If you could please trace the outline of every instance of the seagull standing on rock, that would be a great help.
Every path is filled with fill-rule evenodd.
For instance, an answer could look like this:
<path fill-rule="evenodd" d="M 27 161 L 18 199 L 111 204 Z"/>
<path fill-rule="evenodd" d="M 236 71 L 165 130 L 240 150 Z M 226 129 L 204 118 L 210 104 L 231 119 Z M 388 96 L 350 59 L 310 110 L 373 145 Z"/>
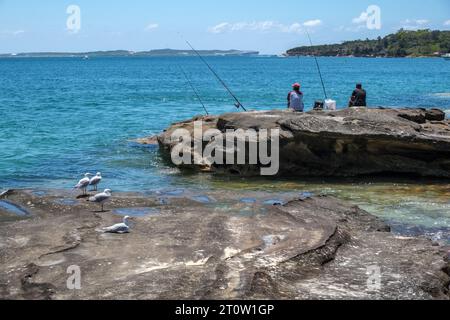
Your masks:
<path fill-rule="evenodd" d="M 103 193 L 100 193 L 88 199 L 89 202 L 97 203 L 101 205 L 101 211 L 104 212 L 104 204 L 110 200 L 112 196 L 111 193 L 112 192 L 110 189 L 106 189 Z"/>
<path fill-rule="evenodd" d="M 129 216 L 125 216 L 123 219 L 123 223 L 121 223 L 114 225 L 113 226 L 101 229 L 102 232 L 107 233 L 114 233 L 121 234 L 128 233 L 130 232 L 130 228 L 129 221 L 130 217 Z"/>
<path fill-rule="evenodd" d="M 102 180 L 102 176 L 100 172 L 98 172 L 90 181 L 89 185 L 93 186 L 93 191 L 97 191 L 98 190 L 98 186 L 99 184 Z"/>
<path fill-rule="evenodd" d="M 83 195 L 86 195 L 87 193 L 87 189 L 90 183 L 90 179 L 89 177 L 93 175 L 89 173 L 86 173 L 84 178 L 80 180 L 78 184 L 73 188 L 76 189 L 81 190 L 83 191 Z"/>

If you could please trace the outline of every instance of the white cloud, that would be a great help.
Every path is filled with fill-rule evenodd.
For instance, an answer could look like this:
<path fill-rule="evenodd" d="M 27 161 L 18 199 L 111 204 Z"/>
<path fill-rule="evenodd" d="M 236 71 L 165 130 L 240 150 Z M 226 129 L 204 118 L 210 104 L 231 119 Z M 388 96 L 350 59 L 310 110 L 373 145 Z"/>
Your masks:
<path fill-rule="evenodd" d="M 154 30 L 158 28 L 159 28 L 159 24 L 154 23 L 150 23 L 152 24 L 147 25 L 145 29 L 145 31 L 148 31 L 149 32 Z"/>
<path fill-rule="evenodd" d="M 271 32 L 294 33 L 300 33 L 303 26 L 308 27 L 315 27 L 321 25 L 322 21 L 317 19 L 308 21 L 302 24 L 297 22 L 288 25 L 273 21 L 265 21 L 243 22 L 232 23 L 228 22 L 223 22 L 207 29 L 211 33 L 218 34 L 228 32 L 246 31 L 265 32 Z"/>
<path fill-rule="evenodd" d="M 369 14 L 365 11 L 361 13 L 359 17 L 353 19 L 352 22 L 355 24 L 361 24 L 366 23 L 369 17 Z"/>
<path fill-rule="evenodd" d="M 448 20 L 444 22 L 444 26 L 450 26 L 450 20 Z"/>
<path fill-rule="evenodd" d="M 334 28 L 333 30 L 337 32 L 351 32 L 355 33 L 360 32 L 362 29 L 366 29 L 367 28 L 365 24 L 360 24 L 362 25 L 348 26 L 342 26 L 344 25 Z"/>
<path fill-rule="evenodd" d="M 420 19 L 414 20 L 409 19 L 405 20 L 401 23 L 408 25 L 419 25 L 417 26 L 425 25 L 429 23 L 429 20 L 424 19 Z"/>
<path fill-rule="evenodd" d="M 381 8 L 376 5 L 370 5 L 367 10 L 362 12 L 358 17 L 352 19 L 352 24 L 358 26 L 355 28 L 348 28 L 354 31 L 358 31 L 359 29 L 366 28 L 369 30 L 379 30 L 382 28 L 381 13 Z"/>
<path fill-rule="evenodd" d="M 11 36 L 18 36 L 25 33 L 25 31 L 23 30 L 18 30 L 10 31 L 12 30 L 7 30 L 5 31 L 0 31 L 0 35 Z"/>
<path fill-rule="evenodd" d="M 418 19 L 420 20 L 416 20 L 416 23 L 420 25 L 428 24 L 429 22 L 429 20 L 423 19 Z"/>
<path fill-rule="evenodd" d="M 288 26 L 282 26 L 281 31 L 285 33 L 298 33 L 302 32 L 302 25 L 299 23 L 294 23 Z"/>
<path fill-rule="evenodd" d="M 322 21 L 318 19 L 314 20 L 311 20 L 307 21 L 304 23 L 302 24 L 306 27 L 316 27 L 322 25 Z"/>
<path fill-rule="evenodd" d="M 402 21 L 402 28 L 406 30 L 418 30 L 418 29 L 426 27 L 429 23 L 431 21 L 424 19 L 409 19 Z"/>
<path fill-rule="evenodd" d="M 210 28 L 209 31 L 212 33 L 218 34 L 223 32 L 227 30 L 230 26 L 230 24 L 226 22 L 222 23 L 221 23 L 215 26 Z"/>

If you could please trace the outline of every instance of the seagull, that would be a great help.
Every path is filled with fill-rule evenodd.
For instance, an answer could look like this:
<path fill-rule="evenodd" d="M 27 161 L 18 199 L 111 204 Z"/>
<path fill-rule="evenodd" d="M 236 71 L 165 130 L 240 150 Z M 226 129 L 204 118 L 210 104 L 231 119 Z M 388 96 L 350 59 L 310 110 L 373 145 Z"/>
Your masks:
<path fill-rule="evenodd" d="M 101 231 L 105 233 L 115 233 L 120 234 L 129 233 L 130 231 L 129 221 L 127 221 L 131 218 L 129 216 L 125 216 L 123 219 L 123 223 L 121 223 L 111 226 L 112 227 L 103 228 Z"/>
<path fill-rule="evenodd" d="M 86 195 L 86 192 L 90 182 L 90 180 L 89 176 L 92 176 L 92 174 L 88 173 L 86 173 L 84 178 L 80 180 L 78 184 L 73 188 L 76 189 L 81 190 L 83 191 L 83 195 Z"/>
<path fill-rule="evenodd" d="M 103 213 L 104 210 L 104 203 L 110 200 L 112 195 L 111 194 L 112 191 L 110 189 L 106 189 L 103 193 L 100 193 L 94 196 L 89 198 L 88 201 L 96 203 L 101 204 L 101 209 Z"/>
<path fill-rule="evenodd" d="M 102 178 L 101 173 L 99 172 L 91 179 L 90 180 L 89 185 L 93 186 L 94 187 L 93 191 L 97 191 L 98 184 L 101 182 Z"/>

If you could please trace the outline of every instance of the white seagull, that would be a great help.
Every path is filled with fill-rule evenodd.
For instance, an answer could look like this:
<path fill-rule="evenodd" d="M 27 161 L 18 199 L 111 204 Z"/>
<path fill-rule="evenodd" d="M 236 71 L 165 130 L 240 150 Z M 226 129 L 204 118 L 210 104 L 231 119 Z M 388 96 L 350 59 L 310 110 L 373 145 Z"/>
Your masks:
<path fill-rule="evenodd" d="M 83 191 L 83 195 L 86 195 L 88 186 L 89 186 L 90 180 L 90 178 L 89 177 L 93 175 L 89 173 L 86 173 L 84 178 L 80 180 L 78 184 L 73 188 L 76 189 L 81 190 Z"/>
<path fill-rule="evenodd" d="M 129 216 L 125 216 L 123 219 L 123 223 L 116 224 L 110 227 L 104 228 L 101 231 L 105 233 L 114 233 L 121 234 L 128 233 L 130 232 L 130 228 L 129 221 L 127 221 L 131 218 Z"/>
<path fill-rule="evenodd" d="M 98 186 L 99 184 L 102 180 L 102 176 L 100 172 L 99 172 L 91 179 L 90 180 L 89 185 L 90 185 L 94 187 L 93 191 L 97 191 L 98 190 Z"/>
<path fill-rule="evenodd" d="M 94 196 L 89 198 L 88 201 L 91 202 L 101 204 L 101 209 L 103 213 L 104 210 L 104 204 L 110 200 L 112 196 L 111 193 L 112 192 L 110 189 L 106 189 L 103 193 L 100 193 Z"/>

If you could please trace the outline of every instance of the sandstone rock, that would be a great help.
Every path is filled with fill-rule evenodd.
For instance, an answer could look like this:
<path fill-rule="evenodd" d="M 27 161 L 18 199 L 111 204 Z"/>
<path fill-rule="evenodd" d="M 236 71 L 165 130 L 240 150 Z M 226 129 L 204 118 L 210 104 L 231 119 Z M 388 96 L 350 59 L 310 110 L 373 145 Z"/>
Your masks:
<path fill-rule="evenodd" d="M 450 128 L 449 121 L 445 119 L 445 113 L 436 109 L 382 109 L 352 108 L 332 112 L 316 111 L 305 113 L 296 113 L 289 111 L 277 111 L 234 113 L 195 119 L 175 124 L 159 136 L 158 140 L 164 154 L 169 154 L 175 144 L 170 139 L 172 132 L 183 127 L 192 133 L 194 120 L 205 120 L 204 130 L 212 128 L 220 130 L 223 134 L 226 130 L 249 129 L 259 130 L 276 128 L 280 130 L 280 176 L 333 176 L 342 177 L 349 176 L 382 175 L 389 176 L 393 174 L 447 178 L 450 178 Z M 260 166 L 244 165 L 229 166 L 213 164 L 209 167 L 209 171 L 230 173 L 251 176 L 260 174 Z M 193 169 L 197 166 L 186 166 Z"/>
<path fill-rule="evenodd" d="M 432 246 L 432 241 L 415 238 L 399 238 L 389 233 L 389 229 L 384 223 L 359 208 L 329 197 L 315 197 L 290 201 L 282 206 L 263 205 L 264 193 L 253 206 L 239 200 L 245 193 L 221 192 L 207 195 L 217 200 L 217 206 L 202 203 L 187 195 L 167 198 L 163 203 L 159 196 L 132 194 L 117 194 L 110 204 L 111 212 L 99 213 L 88 202 L 80 200 L 74 205 L 60 205 L 60 197 L 68 197 L 69 193 L 54 192 L 40 198 L 28 191 L 14 191 L 8 195 L 8 201 L 24 207 L 30 201 L 35 207 L 29 209 L 33 216 L 0 224 L 0 299 L 286 299 L 448 299 L 449 267 L 446 248 Z M 153 214 L 134 218 L 131 234 L 121 235 L 102 234 L 96 231 L 99 227 L 121 221 L 115 210 L 125 208 L 149 208 Z M 81 271 L 81 290 L 69 290 L 66 283 L 69 276 L 67 269 L 71 266 L 79 266 Z M 372 286 L 373 271 L 378 276 L 379 286 Z"/>

